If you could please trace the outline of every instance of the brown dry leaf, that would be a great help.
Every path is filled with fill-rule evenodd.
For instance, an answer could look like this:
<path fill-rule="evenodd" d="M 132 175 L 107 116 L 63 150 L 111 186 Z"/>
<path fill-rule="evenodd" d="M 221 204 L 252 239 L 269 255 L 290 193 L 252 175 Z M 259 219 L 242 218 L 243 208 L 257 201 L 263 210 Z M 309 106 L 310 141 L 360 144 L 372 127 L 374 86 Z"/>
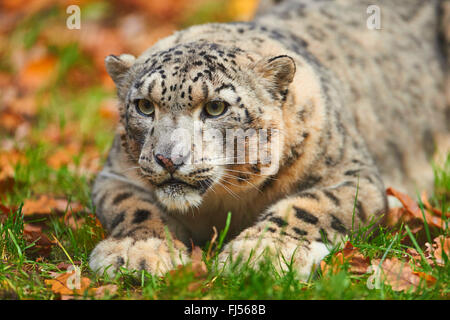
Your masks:
<path fill-rule="evenodd" d="M 11 150 L 7 152 L 0 152 L 0 200 L 7 191 L 11 190 L 14 185 L 15 180 L 14 179 L 14 171 L 15 173 L 14 167 L 19 163 L 26 163 L 26 159 L 24 155 L 15 150 Z"/>
<path fill-rule="evenodd" d="M 85 148 L 82 152 L 82 156 L 77 165 L 74 163 L 69 163 L 68 167 L 72 172 L 76 172 L 79 175 L 85 175 L 94 174 L 99 171 L 101 167 L 100 158 L 101 158 L 99 152 L 95 147 L 90 146 Z"/>
<path fill-rule="evenodd" d="M 50 124 L 43 132 L 41 139 L 45 139 L 43 140 L 60 145 L 65 145 L 70 143 L 79 130 L 79 124 L 75 122 L 71 122 L 66 124 L 63 128 L 56 124 Z"/>
<path fill-rule="evenodd" d="M 13 134 L 16 130 L 21 124 L 25 122 L 25 120 L 23 116 L 19 114 L 15 113 L 8 109 L 5 110 L 1 112 L 0 123 L 0 129 L 2 128 L 7 131 Z"/>
<path fill-rule="evenodd" d="M 206 265 L 202 259 L 202 250 L 199 246 L 194 246 L 194 247 L 191 254 L 192 268 L 195 277 L 201 277 L 207 274 L 207 269 Z"/>
<path fill-rule="evenodd" d="M 194 276 L 194 281 L 190 282 L 187 287 L 188 291 L 195 291 L 204 286 L 205 279 L 208 272 L 205 264 L 202 260 L 202 252 L 201 247 L 193 246 L 191 257 L 191 264 L 187 265 L 179 265 L 176 269 L 169 271 L 168 275 L 172 278 L 184 278 L 188 276 Z M 167 277 L 166 280 L 170 280 Z"/>
<path fill-rule="evenodd" d="M 101 299 L 102 298 L 106 295 L 115 295 L 118 289 L 118 286 L 113 284 L 108 284 L 110 285 L 99 286 L 101 287 L 95 288 L 93 289 L 94 293 L 94 297 L 97 299 Z"/>
<path fill-rule="evenodd" d="M 444 266 L 445 263 L 444 258 L 444 252 L 448 259 L 449 257 L 450 259 L 450 237 L 445 237 L 442 235 L 438 237 L 437 237 L 433 240 L 434 242 L 432 245 L 427 242 L 428 243 L 425 243 L 426 248 L 425 252 L 428 261 L 428 259 L 433 263 L 432 259 L 433 255 L 436 261 L 437 265 L 442 266 Z"/>
<path fill-rule="evenodd" d="M 444 238 L 444 236 L 440 236 L 436 238 L 435 237 L 434 241 L 437 247 L 434 253 L 434 255 L 436 259 L 438 264 L 440 264 L 444 265 L 444 259 L 443 257 L 445 252 L 446 257 L 450 257 L 450 237 Z"/>
<path fill-rule="evenodd" d="M 404 257 L 408 259 L 408 261 L 412 261 L 416 266 L 420 266 L 421 265 L 420 262 L 422 259 L 421 255 L 418 253 L 416 249 L 412 248 L 408 248 L 406 251 L 407 254 L 403 255 Z M 431 262 L 427 260 L 429 259 L 426 260 L 429 262 Z M 411 255 L 411 259 L 410 257 Z"/>
<path fill-rule="evenodd" d="M 330 263 L 326 263 L 323 259 L 320 263 L 320 267 L 323 274 L 337 274 L 341 269 L 343 264 L 343 260 L 342 253 L 338 251 L 332 258 Z"/>
<path fill-rule="evenodd" d="M 105 237 L 104 230 L 102 225 L 100 221 L 97 217 L 92 214 L 89 214 L 89 218 L 90 217 L 94 219 L 95 219 L 95 226 L 99 228 L 101 230 L 101 234 L 100 234 L 102 239 L 106 238 Z"/>
<path fill-rule="evenodd" d="M 322 270 L 323 274 L 330 273 L 335 274 L 339 272 L 344 262 L 349 262 L 349 267 L 348 271 L 355 274 L 365 274 L 370 266 L 370 260 L 368 257 L 364 257 L 359 250 L 355 247 L 348 241 L 345 244 L 343 249 L 337 252 L 334 256 L 332 260 L 331 265 L 327 264 L 322 260 L 320 265 Z"/>
<path fill-rule="evenodd" d="M 404 223 L 408 225 L 412 233 L 414 234 L 418 232 L 423 229 L 424 225 L 423 223 L 423 219 L 420 219 L 413 216 L 409 211 L 402 207 L 396 207 L 394 208 L 390 208 L 386 216 L 386 222 L 385 222 L 387 226 L 393 227 L 401 223 Z"/>
<path fill-rule="evenodd" d="M 66 210 L 69 212 L 79 212 L 84 208 L 81 204 L 77 203 L 70 203 L 65 199 L 57 199 L 47 195 L 41 195 L 37 200 L 33 200 L 29 199 L 25 200 L 22 210 L 23 216 L 29 216 L 37 214 L 40 215 L 48 215 L 54 212 L 65 212 Z"/>
<path fill-rule="evenodd" d="M 421 210 L 417 203 L 413 200 L 407 195 L 390 187 L 386 191 L 387 195 L 395 196 L 402 204 L 409 214 L 418 219 L 424 221 L 423 215 Z M 424 212 L 426 221 L 427 221 L 428 225 L 433 226 L 439 228 L 443 228 L 444 224 L 442 220 L 438 217 L 434 216 L 427 212 Z"/>
<path fill-rule="evenodd" d="M 49 82 L 51 78 L 55 73 L 57 61 L 56 57 L 49 54 L 46 54 L 39 58 L 34 60 L 29 61 L 19 75 L 19 84 L 24 87 L 33 90 L 39 88 L 43 86 Z"/>
<path fill-rule="evenodd" d="M 71 215 L 66 215 L 65 219 L 64 217 L 64 222 L 66 226 L 68 226 L 73 230 L 77 230 L 84 224 L 85 220 L 86 219 L 80 218 L 74 218 L 73 215 L 69 214 Z"/>
<path fill-rule="evenodd" d="M 28 95 L 23 97 L 19 97 L 10 101 L 9 105 L 9 109 L 13 113 L 30 117 L 35 116 L 37 111 L 37 106 L 35 98 L 33 95 Z"/>
<path fill-rule="evenodd" d="M 73 157 L 79 154 L 80 152 L 81 147 L 78 143 L 72 142 L 62 148 L 61 148 L 54 153 L 49 157 L 47 159 L 47 164 L 51 167 L 55 169 L 58 169 L 65 165 L 72 163 L 73 159 Z"/>
<path fill-rule="evenodd" d="M 80 261 L 74 261 L 74 264 L 62 262 L 57 265 L 57 268 L 61 270 L 66 270 L 74 265 L 78 266 L 82 264 L 81 263 Z"/>
<path fill-rule="evenodd" d="M 33 247 L 29 249 L 34 253 L 42 257 L 48 257 L 50 253 L 52 248 L 55 244 L 55 242 L 50 240 L 42 231 L 42 227 L 29 224 L 25 224 L 23 231 L 24 237 L 28 243 L 35 243 Z"/>
<path fill-rule="evenodd" d="M 423 272 L 412 272 L 416 275 L 425 280 L 428 286 L 431 286 L 436 283 L 437 279 L 433 276 Z"/>
<path fill-rule="evenodd" d="M 76 270 L 71 271 L 73 272 L 67 272 L 58 275 L 55 279 L 45 280 L 45 283 L 49 286 L 51 286 L 51 289 L 54 293 L 62 295 L 83 295 L 86 290 L 88 289 L 91 282 L 89 278 L 84 277 L 80 277 L 78 282 Z"/>
<path fill-rule="evenodd" d="M 26 216 L 36 214 L 51 214 L 52 210 L 55 208 L 56 204 L 56 200 L 46 195 L 41 195 L 37 200 L 33 200 L 29 199 L 25 200 L 24 204 L 22 208 L 22 213 Z"/>
<path fill-rule="evenodd" d="M 382 272 L 382 276 L 385 283 L 391 286 L 394 291 L 406 291 L 411 289 L 415 290 L 419 286 L 420 282 L 420 278 L 411 268 L 408 262 L 401 261 L 397 258 L 393 258 L 384 260 L 381 266 Z M 377 268 L 380 262 L 379 258 L 372 261 L 372 265 Z"/>
<path fill-rule="evenodd" d="M 427 191 L 423 191 L 421 195 L 421 200 L 424 205 L 425 208 L 432 213 L 438 216 L 438 217 L 442 217 L 442 211 L 436 208 L 432 207 L 428 200 L 428 196 L 426 192 Z M 450 217 L 450 212 L 447 212 L 445 215 L 448 217 Z"/>
<path fill-rule="evenodd" d="M 7 207 L 0 203 L 0 223 L 2 223 L 6 220 L 9 213 L 11 209 L 8 207 Z"/>

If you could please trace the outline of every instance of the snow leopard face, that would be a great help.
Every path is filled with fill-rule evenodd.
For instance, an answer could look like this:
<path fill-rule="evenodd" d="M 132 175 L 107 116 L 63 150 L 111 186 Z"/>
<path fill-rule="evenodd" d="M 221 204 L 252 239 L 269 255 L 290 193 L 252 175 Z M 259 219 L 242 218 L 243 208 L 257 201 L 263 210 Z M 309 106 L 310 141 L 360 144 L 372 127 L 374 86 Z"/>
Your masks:
<path fill-rule="evenodd" d="M 273 165 L 269 159 L 274 134 L 279 128 L 281 121 L 281 107 L 286 97 L 289 85 L 295 73 L 295 63 L 289 56 L 265 57 L 255 57 L 238 48 L 221 46 L 217 44 L 200 41 L 176 46 L 168 50 L 156 52 L 145 58 L 136 60 L 130 55 L 109 56 L 106 61 L 108 71 L 116 83 L 121 103 L 121 122 L 125 129 L 124 143 L 131 159 L 138 164 L 142 175 L 154 185 L 157 197 L 168 209 L 184 211 L 193 206 L 199 206 L 204 195 L 209 191 L 235 193 L 262 184 L 267 177 L 261 173 L 262 167 Z"/>

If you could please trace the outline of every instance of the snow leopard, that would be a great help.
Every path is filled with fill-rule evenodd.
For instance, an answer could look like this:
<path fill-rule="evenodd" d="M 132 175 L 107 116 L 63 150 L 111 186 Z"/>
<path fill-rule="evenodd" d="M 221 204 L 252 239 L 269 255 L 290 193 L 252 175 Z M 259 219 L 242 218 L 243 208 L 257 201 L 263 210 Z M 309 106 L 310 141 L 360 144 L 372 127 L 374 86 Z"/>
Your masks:
<path fill-rule="evenodd" d="M 450 114 L 446 91 L 448 75 L 448 19 L 444 19 L 443 1 L 403 0 L 289 0 L 285 1 L 263 1 L 252 21 L 196 25 L 161 39 L 138 57 L 129 54 L 111 55 L 105 58 L 106 69 L 116 85 L 120 118 L 112 146 L 104 166 L 94 182 L 92 196 L 97 216 L 109 235 L 95 247 L 90 256 L 90 268 L 98 272 L 114 275 L 122 268 L 146 271 L 154 275 L 162 275 L 181 264 L 189 263 L 191 246 L 202 246 L 227 225 L 226 242 L 218 256 L 217 263 L 224 268 L 237 258 L 256 269 L 268 255 L 280 272 L 292 267 L 301 278 L 308 278 L 330 250 L 352 232 L 375 221 L 381 221 L 389 208 L 386 188 L 391 187 L 413 194 L 434 184 L 430 159 L 439 148 L 438 137 L 448 137 Z"/>

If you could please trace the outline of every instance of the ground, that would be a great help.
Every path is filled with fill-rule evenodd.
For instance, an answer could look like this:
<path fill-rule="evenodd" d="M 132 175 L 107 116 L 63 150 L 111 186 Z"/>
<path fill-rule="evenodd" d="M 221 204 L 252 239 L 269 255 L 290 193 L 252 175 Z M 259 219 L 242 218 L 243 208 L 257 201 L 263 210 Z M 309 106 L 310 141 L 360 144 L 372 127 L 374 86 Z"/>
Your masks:
<path fill-rule="evenodd" d="M 5 1 L 0 9 L 0 299 L 332 299 L 449 299 L 450 262 L 447 257 L 450 247 L 448 224 L 450 201 L 450 157 L 439 165 L 429 162 L 435 169 L 435 191 L 428 196 L 402 195 L 393 190 L 388 191 L 402 201 L 404 209 L 393 209 L 389 215 L 389 227 L 367 227 L 348 236 L 347 242 L 333 248 L 331 253 L 306 282 L 298 280 L 294 269 L 280 274 L 269 260 L 256 270 L 232 262 L 226 270 L 219 269 L 215 263 L 226 230 L 218 230 L 216 238 L 203 248 L 194 248 L 191 264 L 161 276 L 152 276 L 146 273 L 133 274 L 125 269 L 114 278 L 94 274 L 88 267 L 88 255 L 105 234 L 95 215 L 90 198 L 90 187 L 96 172 L 100 169 L 111 143 L 117 116 L 114 88 L 104 69 L 103 60 L 106 55 L 127 52 L 139 54 L 151 43 L 179 28 L 210 21 L 246 20 L 251 17 L 256 1 L 195 0 L 145 1 L 82 1 L 80 5 L 82 14 L 81 29 L 67 29 L 66 2 L 46 0 L 24 5 L 25 1 Z"/>

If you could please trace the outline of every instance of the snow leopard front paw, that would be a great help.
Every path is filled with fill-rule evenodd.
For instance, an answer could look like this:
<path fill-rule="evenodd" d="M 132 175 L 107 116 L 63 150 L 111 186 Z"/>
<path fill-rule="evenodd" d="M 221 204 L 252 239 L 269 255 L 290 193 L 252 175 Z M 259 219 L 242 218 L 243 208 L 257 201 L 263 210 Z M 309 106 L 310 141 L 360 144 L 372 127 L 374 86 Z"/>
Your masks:
<path fill-rule="evenodd" d="M 281 242 L 277 239 L 268 237 L 240 238 L 239 237 L 225 246 L 223 250 L 219 255 L 218 264 L 219 269 L 225 269 L 233 263 L 239 261 L 240 264 L 248 264 L 249 268 L 260 269 L 260 264 L 270 259 L 275 269 L 279 274 L 288 271 L 291 264 L 296 273 L 299 278 L 304 280 L 308 278 L 321 261 L 329 252 L 329 251 L 323 243 L 314 241 L 309 244 L 299 243 L 295 241 L 285 241 Z"/>
<path fill-rule="evenodd" d="M 187 263 L 190 260 L 184 248 L 171 248 L 164 239 L 150 238 L 137 241 L 129 237 L 122 239 L 108 239 L 104 240 L 97 245 L 91 254 L 89 265 L 92 270 L 100 274 L 106 273 L 112 278 L 119 270 L 121 266 L 129 270 L 145 270 L 154 275 L 160 276 L 171 270 L 176 268 L 178 265 Z"/>

